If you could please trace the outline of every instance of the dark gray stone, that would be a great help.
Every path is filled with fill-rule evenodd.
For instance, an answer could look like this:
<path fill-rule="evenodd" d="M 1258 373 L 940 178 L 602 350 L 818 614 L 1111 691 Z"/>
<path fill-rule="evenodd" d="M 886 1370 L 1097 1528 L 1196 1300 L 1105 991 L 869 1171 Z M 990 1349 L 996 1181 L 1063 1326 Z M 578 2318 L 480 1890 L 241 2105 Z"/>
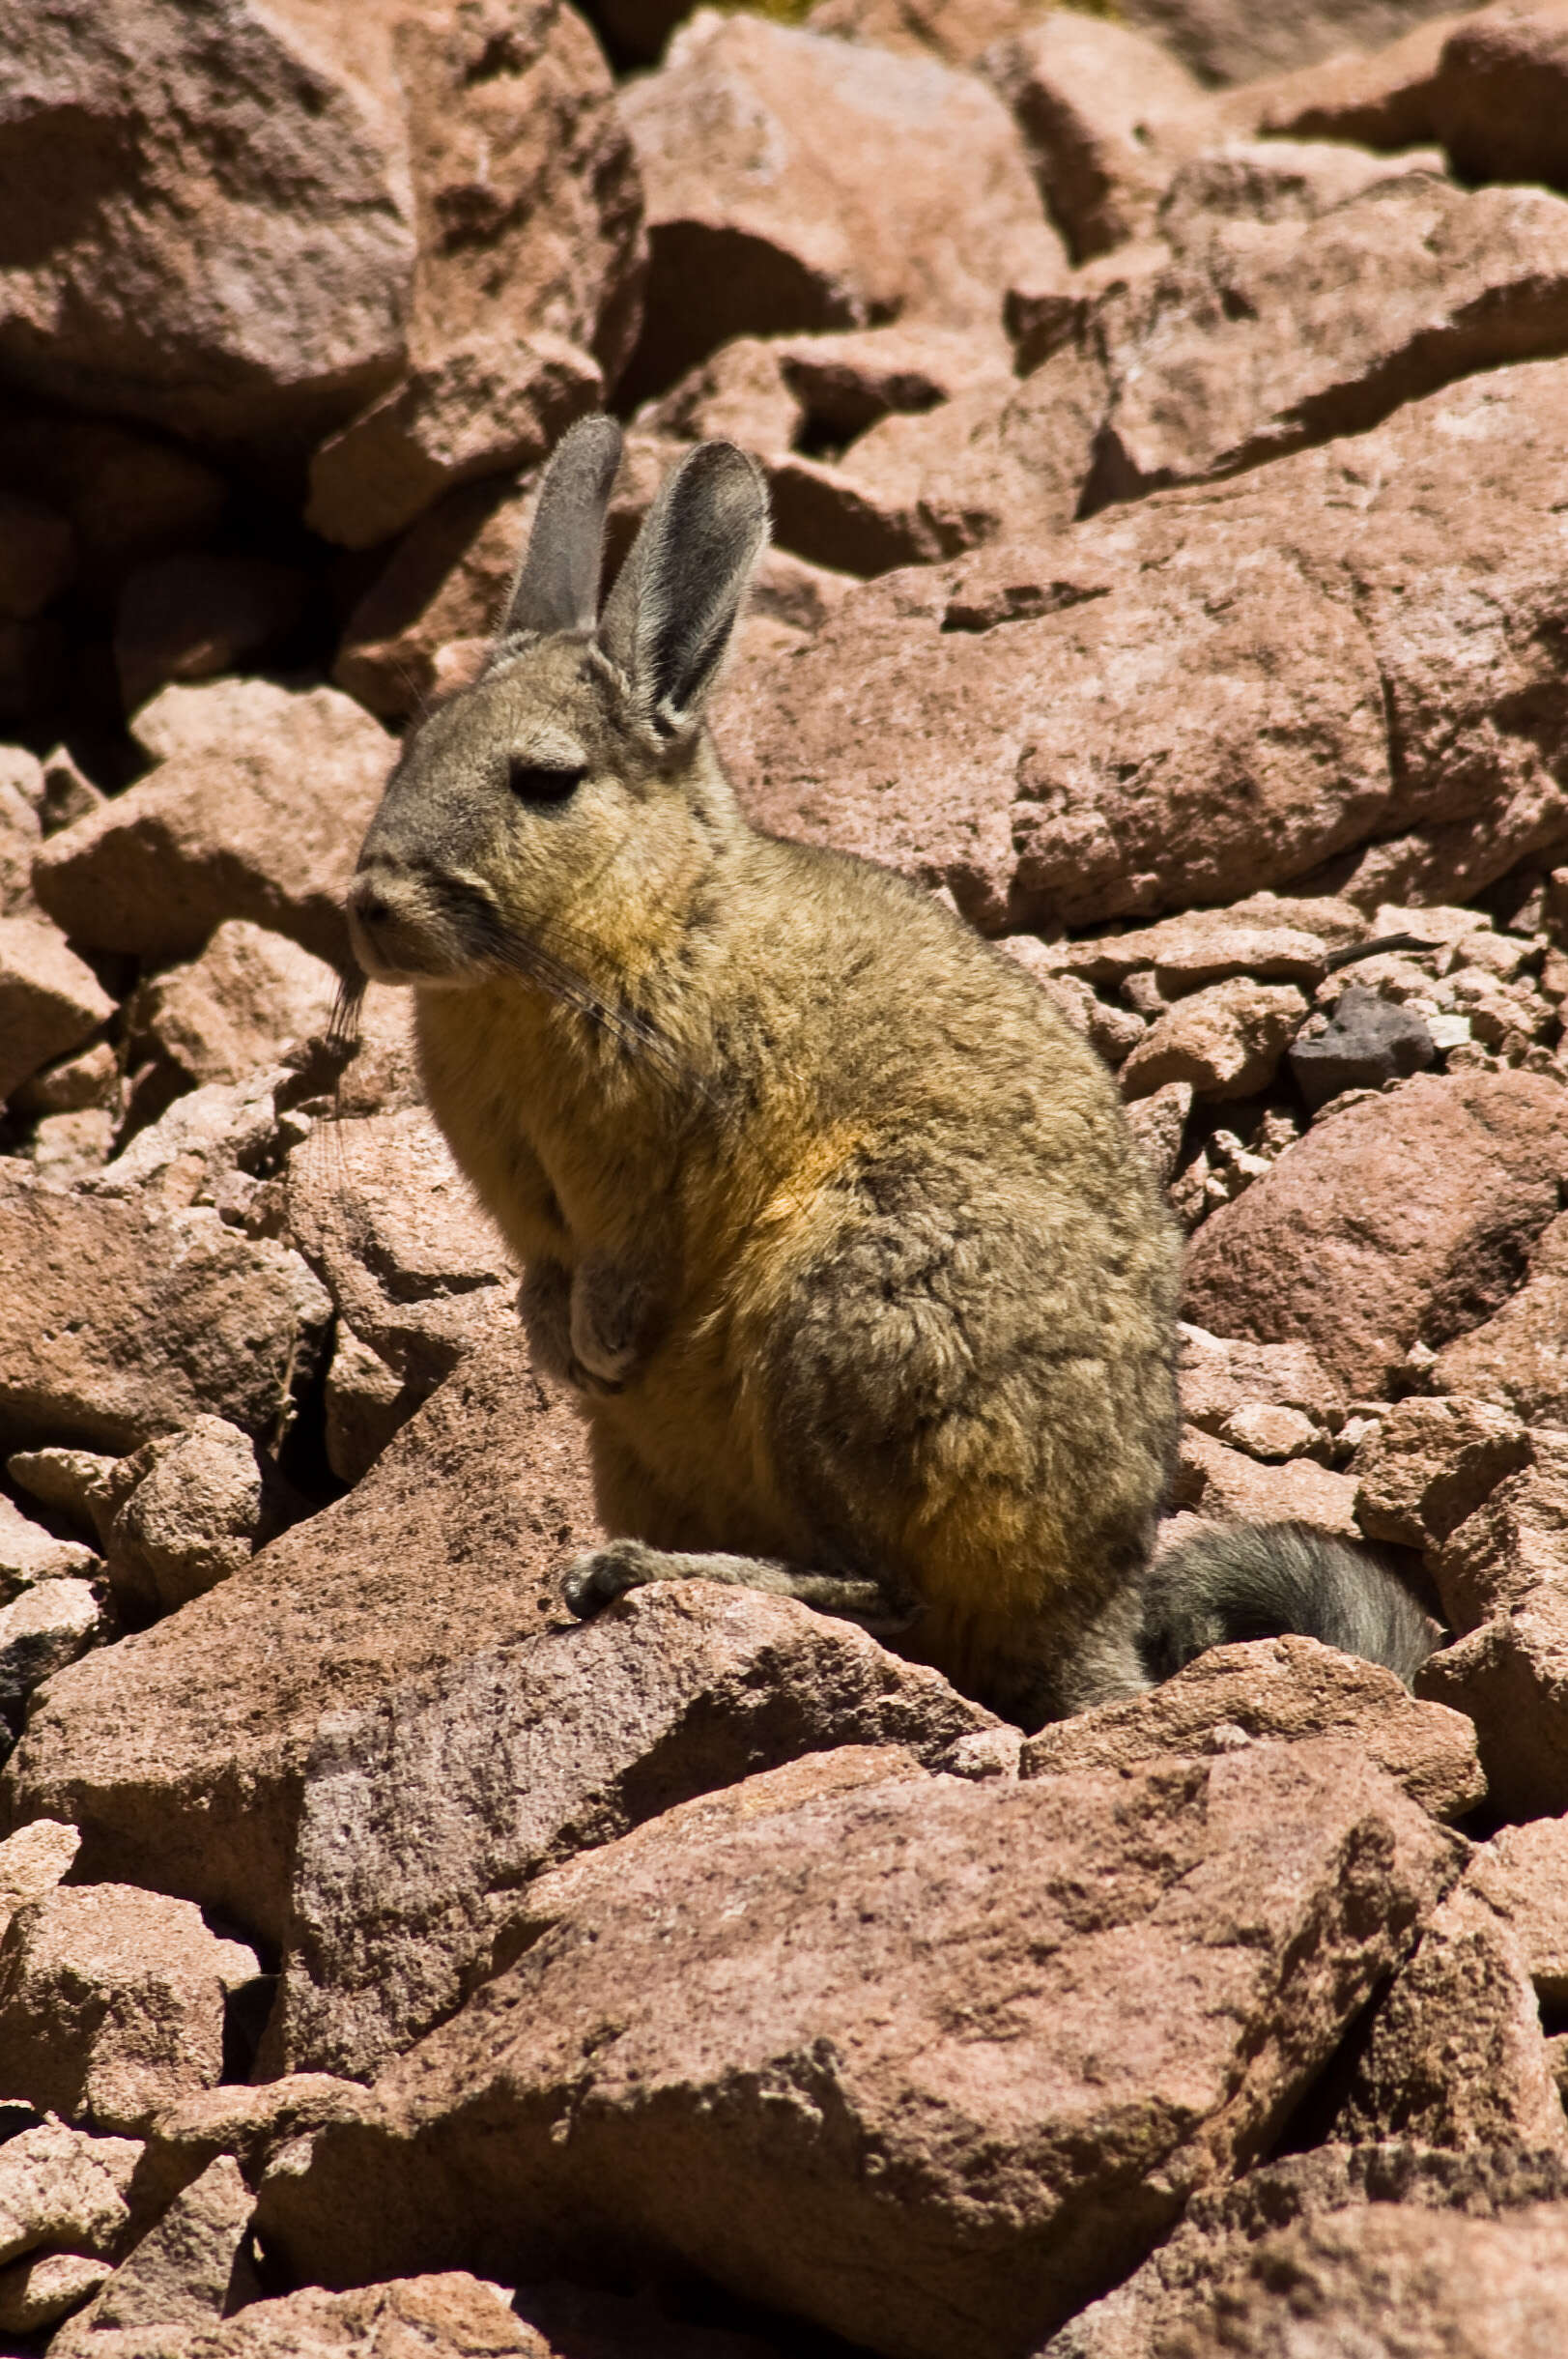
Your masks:
<path fill-rule="evenodd" d="M 1289 1052 L 1290 1064 L 1308 1107 L 1315 1111 L 1347 1089 L 1382 1087 L 1384 1082 L 1425 1070 L 1436 1061 L 1437 1049 L 1425 1021 L 1411 1011 L 1381 998 L 1365 986 L 1348 985 L 1326 1030 L 1314 1038 L 1299 1037 Z"/>

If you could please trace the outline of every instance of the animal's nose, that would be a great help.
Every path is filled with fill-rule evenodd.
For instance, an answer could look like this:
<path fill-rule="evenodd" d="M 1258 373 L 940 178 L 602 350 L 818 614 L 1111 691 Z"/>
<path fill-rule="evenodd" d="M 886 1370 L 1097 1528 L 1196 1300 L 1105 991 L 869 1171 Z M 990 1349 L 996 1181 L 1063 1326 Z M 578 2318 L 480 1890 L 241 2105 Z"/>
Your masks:
<path fill-rule="evenodd" d="M 386 901 L 370 877 L 360 876 L 355 879 L 348 896 L 349 906 L 355 916 L 364 925 L 373 927 L 385 921 L 390 913 Z"/>

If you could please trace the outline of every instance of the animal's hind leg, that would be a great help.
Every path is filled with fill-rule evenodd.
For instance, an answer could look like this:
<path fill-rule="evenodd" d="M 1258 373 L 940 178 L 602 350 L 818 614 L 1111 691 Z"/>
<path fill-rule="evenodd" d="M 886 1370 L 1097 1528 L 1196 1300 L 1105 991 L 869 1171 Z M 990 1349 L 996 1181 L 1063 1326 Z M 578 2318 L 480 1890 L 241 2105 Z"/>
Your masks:
<path fill-rule="evenodd" d="M 585 1620 L 633 1587 L 663 1580 L 703 1579 L 793 1598 L 828 1615 L 853 1622 L 875 1636 L 896 1635 L 909 1627 L 917 1612 L 910 1599 L 872 1579 L 802 1571 L 773 1560 L 721 1553 L 660 1550 L 635 1539 L 616 1539 L 577 1559 L 567 1568 L 563 1583 L 564 1599 L 574 1615 Z"/>

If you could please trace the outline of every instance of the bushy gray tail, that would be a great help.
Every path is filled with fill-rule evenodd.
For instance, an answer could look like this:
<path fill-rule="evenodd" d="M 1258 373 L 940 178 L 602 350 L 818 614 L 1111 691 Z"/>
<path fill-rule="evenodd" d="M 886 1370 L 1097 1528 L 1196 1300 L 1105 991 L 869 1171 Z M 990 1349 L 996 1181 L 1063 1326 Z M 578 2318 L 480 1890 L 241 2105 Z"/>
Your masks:
<path fill-rule="evenodd" d="M 1174 1547 L 1144 1574 L 1140 1647 L 1151 1679 L 1163 1681 L 1208 1648 L 1234 1641 L 1296 1632 L 1387 1667 L 1409 1685 L 1440 1635 L 1395 1573 L 1372 1556 L 1299 1523 L 1215 1525 Z"/>

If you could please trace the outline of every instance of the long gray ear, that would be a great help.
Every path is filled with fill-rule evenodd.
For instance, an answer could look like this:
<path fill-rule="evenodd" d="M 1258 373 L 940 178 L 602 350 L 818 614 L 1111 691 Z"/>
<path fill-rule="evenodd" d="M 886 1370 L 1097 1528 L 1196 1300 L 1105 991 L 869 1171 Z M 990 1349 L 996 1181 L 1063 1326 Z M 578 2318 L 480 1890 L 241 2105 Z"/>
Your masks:
<path fill-rule="evenodd" d="M 731 444 L 705 443 L 681 461 L 662 486 L 606 605 L 598 635 L 600 647 L 626 680 L 638 714 L 664 734 L 678 734 L 692 726 L 722 661 L 755 565 L 768 539 L 768 508 L 765 482 L 754 462 Z"/>
<path fill-rule="evenodd" d="M 621 429 L 615 420 L 602 414 L 580 418 L 562 437 L 545 472 L 527 549 L 515 578 L 499 636 L 591 629 L 596 617 L 606 507 L 621 453 Z"/>

